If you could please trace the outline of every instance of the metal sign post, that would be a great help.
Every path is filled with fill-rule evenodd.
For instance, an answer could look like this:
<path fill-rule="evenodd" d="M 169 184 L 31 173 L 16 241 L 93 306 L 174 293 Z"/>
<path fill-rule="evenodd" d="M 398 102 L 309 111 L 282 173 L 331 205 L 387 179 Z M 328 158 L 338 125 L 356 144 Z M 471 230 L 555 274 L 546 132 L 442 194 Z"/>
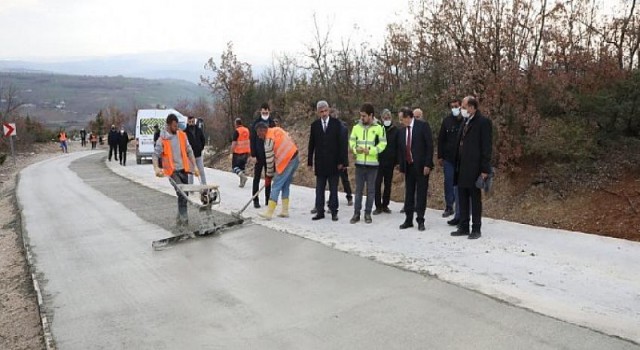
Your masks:
<path fill-rule="evenodd" d="M 3 123 L 3 135 L 7 137 L 9 137 L 10 143 L 11 154 L 13 159 L 14 165 L 15 168 L 16 166 L 16 159 L 13 140 L 15 135 L 17 135 L 15 123 Z"/>

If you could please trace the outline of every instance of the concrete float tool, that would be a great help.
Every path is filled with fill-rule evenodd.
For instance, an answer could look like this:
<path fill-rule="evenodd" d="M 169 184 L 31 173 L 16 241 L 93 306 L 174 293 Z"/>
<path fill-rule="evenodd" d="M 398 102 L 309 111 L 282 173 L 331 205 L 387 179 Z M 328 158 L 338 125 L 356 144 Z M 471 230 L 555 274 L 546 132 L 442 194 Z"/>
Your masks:
<path fill-rule="evenodd" d="M 233 220 L 222 223 L 216 223 L 214 213 L 211 208 L 213 204 L 219 204 L 221 200 L 219 189 L 217 185 L 200 185 L 178 184 L 170 177 L 169 181 L 176 191 L 178 195 L 189 201 L 189 198 L 188 193 L 201 193 L 202 205 L 191 201 L 190 202 L 198 208 L 199 229 L 195 231 L 183 232 L 171 237 L 158 240 L 152 242 L 153 249 L 157 250 L 176 243 L 195 238 L 212 235 L 223 229 L 242 224 L 245 220 L 240 214 L 246 209 L 247 205 L 238 213 L 232 213 Z"/>

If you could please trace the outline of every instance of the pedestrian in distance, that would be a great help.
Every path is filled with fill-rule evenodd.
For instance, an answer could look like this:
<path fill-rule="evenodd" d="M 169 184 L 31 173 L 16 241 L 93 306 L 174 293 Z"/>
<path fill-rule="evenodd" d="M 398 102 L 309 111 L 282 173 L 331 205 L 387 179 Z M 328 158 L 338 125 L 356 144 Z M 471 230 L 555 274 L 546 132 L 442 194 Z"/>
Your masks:
<path fill-rule="evenodd" d="M 294 175 L 299 165 L 298 153 L 298 149 L 291 137 L 281 127 L 275 127 L 269 128 L 267 123 L 257 123 L 256 128 L 257 136 L 264 142 L 266 161 L 266 168 L 265 185 L 271 185 L 271 191 L 269 200 L 266 211 L 258 215 L 268 220 L 272 218 L 278 202 L 280 194 L 282 199 L 282 210 L 278 217 L 289 217 L 289 210 L 290 186 L 293 180 Z"/>
<path fill-rule="evenodd" d="M 60 147 L 63 153 L 68 153 L 68 143 L 67 145 L 68 139 L 65 130 L 61 128 L 59 133 L 58 136 Z"/>
<path fill-rule="evenodd" d="M 438 141 L 438 149 L 437 153 L 438 163 L 443 169 L 444 175 L 444 185 L 445 207 L 442 217 L 446 218 L 454 214 L 454 204 L 455 206 L 455 216 L 448 224 L 457 225 L 459 221 L 459 204 L 457 188 L 454 184 L 455 162 L 455 156 L 460 128 L 463 122 L 463 118 L 460 111 L 460 99 L 454 99 L 449 102 L 450 114 L 444 118 L 439 132 Z"/>
<path fill-rule="evenodd" d="M 154 128 L 154 135 L 153 140 L 155 146 L 155 142 L 156 143 L 160 136 L 161 131 L 159 126 L 156 123 L 153 128 Z"/>
<path fill-rule="evenodd" d="M 89 138 L 89 139 L 91 143 L 91 149 L 94 150 L 97 148 L 97 144 L 98 140 L 96 133 L 92 132 L 91 131 Z"/>
<path fill-rule="evenodd" d="M 373 213 L 374 216 L 382 213 L 391 213 L 389 207 L 394 169 L 397 163 L 397 140 L 398 128 L 393 124 L 391 112 L 387 109 L 382 111 L 381 119 L 385 132 L 387 144 L 385 149 L 378 155 L 379 166 L 375 182 L 375 204 L 376 208 Z M 384 189 L 382 188 L 384 184 Z"/>
<path fill-rule="evenodd" d="M 364 189 L 366 185 L 367 191 L 367 197 L 364 210 L 364 219 L 365 223 L 372 223 L 372 217 L 371 217 L 375 194 L 375 180 L 377 175 L 379 164 L 378 155 L 383 152 L 387 144 L 385 133 L 383 127 L 374 122 L 374 107 L 371 103 L 366 103 L 361 106 L 360 113 L 360 121 L 352 129 L 349 142 L 350 149 L 355 157 L 355 181 L 356 185 L 354 209 L 354 214 L 350 221 L 351 225 L 360 221 Z"/>
<path fill-rule="evenodd" d="M 243 188 L 247 180 L 247 176 L 245 174 L 245 168 L 249 157 L 251 153 L 250 142 L 250 130 L 244 126 L 240 118 L 235 118 L 235 129 L 231 145 L 232 161 L 232 171 L 240 178 L 239 187 Z"/>
<path fill-rule="evenodd" d="M 130 141 L 128 133 L 125 130 L 124 126 L 121 126 L 120 131 L 118 137 L 118 144 L 119 156 L 120 160 L 119 161 L 121 166 L 126 166 L 126 161 L 128 144 Z"/>
<path fill-rule="evenodd" d="M 492 151 L 492 125 L 491 120 L 482 115 L 479 109 L 479 104 L 476 98 L 469 95 L 462 100 L 461 113 L 464 118 L 468 118 L 462 127 L 457 140 L 457 150 L 455 155 L 456 167 L 454 177 L 454 183 L 458 188 L 460 207 L 460 220 L 457 230 L 451 233 L 452 236 L 466 236 L 470 239 L 481 238 L 482 193 L 477 183 L 483 183 L 492 173 L 491 163 Z M 472 214 L 471 233 L 469 230 L 470 214 Z"/>
<path fill-rule="evenodd" d="M 254 171 L 252 192 L 254 196 L 258 192 L 261 178 L 264 171 L 266 175 L 266 158 L 264 150 L 264 141 L 258 137 L 255 128 L 258 123 L 264 123 L 271 127 L 276 126 L 270 114 L 270 109 L 269 104 L 265 102 L 261 106 L 260 111 L 260 115 L 253 123 L 251 127 L 250 143 L 251 159 L 254 160 Z M 267 204 L 270 197 L 271 185 L 265 186 L 265 204 Z M 260 208 L 259 199 L 256 195 L 254 202 L 254 208 Z"/>
<path fill-rule="evenodd" d="M 81 145 L 82 147 L 86 147 L 87 143 L 87 134 L 85 129 L 83 127 L 80 131 Z"/>
<path fill-rule="evenodd" d="M 310 126 L 308 149 L 308 168 L 313 170 L 316 177 L 316 190 L 315 203 L 316 213 L 312 220 L 319 220 L 325 217 L 324 207 L 325 203 L 325 189 L 328 182 L 329 185 L 329 207 L 332 217 L 332 221 L 338 221 L 338 209 L 339 205 L 337 197 L 337 189 L 339 174 L 347 162 L 347 151 L 348 147 L 342 134 L 342 125 L 340 121 L 334 118 L 330 118 L 329 104 L 323 100 L 317 103 L 316 110 L 319 117 Z"/>
<path fill-rule="evenodd" d="M 433 161 L 433 144 L 431 128 L 426 121 L 419 120 L 414 118 L 412 110 L 408 108 L 403 108 L 399 113 L 405 127 L 399 132 L 397 146 L 398 146 L 399 168 L 400 172 L 405 175 L 405 219 L 404 223 L 400 225 L 400 229 L 405 229 L 413 226 L 413 217 L 415 213 L 419 231 L 425 231 L 424 216 L 426 209 L 426 202 L 427 196 L 429 175 L 434 166 Z"/>
<path fill-rule="evenodd" d="M 206 143 L 206 139 L 203 131 L 201 126 L 197 122 L 197 118 L 188 115 L 187 120 L 187 125 L 185 129 L 185 132 L 194 154 L 196 167 L 198 168 L 200 175 L 199 179 L 201 185 L 207 185 L 206 176 L 204 168 L 203 155 L 203 151 L 205 147 Z M 193 184 L 194 181 L 192 173 L 189 176 L 189 183 Z"/>
<path fill-rule="evenodd" d="M 174 114 L 169 114 L 166 119 L 166 126 L 155 145 L 154 153 L 152 160 L 155 173 L 157 177 L 162 177 L 167 176 L 172 178 L 176 184 L 188 184 L 188 175 L 193 172 L 195 176 L 199 177 L 200 173 L 197 167 L 195 157 L 185 132 L 178 128 L 178 117 Z M 178 208 L 178 214 L 176 220 L 177 226 L 184 226 L 188 225 L 187 199 L 182 196 L 176 189 Z M 158 159 L 162 159 L 162 168 L 159 167 Z"/>
<path fill-rule="evenodd" d="M 414 118 L 418 120 L 424 120 L 423 117 L 423 111 L 419 108 L 415 108 L 413 111 Z"/>
<path fill-rule="evenodd" d="M 114 156 L 116 161 L 118 161 L 118 154 L 119 134 L 117 130 L 115 125 L 111 125 L 111 128 L 109 132 L 107 140 L 109 146 L 109 150 L 108 159 L 110 162 L 112 158 L 112 154 Z"/>

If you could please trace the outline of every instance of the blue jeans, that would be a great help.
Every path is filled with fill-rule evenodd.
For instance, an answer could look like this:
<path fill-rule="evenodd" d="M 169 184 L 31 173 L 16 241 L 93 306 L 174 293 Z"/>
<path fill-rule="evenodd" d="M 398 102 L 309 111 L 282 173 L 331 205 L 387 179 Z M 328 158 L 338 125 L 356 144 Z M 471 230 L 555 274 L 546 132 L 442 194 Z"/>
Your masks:
<path fill-rule="evenodd" d="M 300 157 L 296 156 L 291 159 L 282 174 L 278 174 L 274 177 L 271 185 L 270 200 L 271 200 L 277 203 L 281 191 L 282 193 L 282 199 L 289 199 L 290 187 L 294 175 L 299 165 L 299 158 Z"/>
<path fill-rule="evenodd" d="M 361 214 L 363 196 L 365 184 L 367 188 L 367 197 L 365 205 L 365 214 L 371 214 L 375 195 L 375 181 L 379 167 L 374 167 L 356 166 L 355 179 L 356 184 L 354 214 Z"/>
<path fill-rule="evenodd" d="M 456 192 L 454 189 L 454 179 L 455 165 L 447 160 L 444 160 L 444 191 L 446 207 L 448 209 L 452 209 L 455 201 L 456 209 L 456 216 L 458 212 L 458 203 Z"/>

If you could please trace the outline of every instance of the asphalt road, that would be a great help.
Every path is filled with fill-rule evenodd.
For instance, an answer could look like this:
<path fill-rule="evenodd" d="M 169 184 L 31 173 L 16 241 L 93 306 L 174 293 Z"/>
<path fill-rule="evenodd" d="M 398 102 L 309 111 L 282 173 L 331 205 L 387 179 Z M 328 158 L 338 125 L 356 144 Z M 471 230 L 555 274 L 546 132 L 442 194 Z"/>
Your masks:
<path fill-rule="evenodd" d="M 640 349 L 636 344 L 520 309 L 453 285 L 333 250 L 320 244 L 253 224 L 225 232 L 218 236 L 185 243 L 163 251 L 151 251 L 151 241 L 171 235 L 176 211 L 175 198 L 133 183 L 111 172 L 104 164 L 104 153 L 69 153 L 31 166 L 22 171 L 18 187 L 18 199 L 22 209 L 24 230 L 35 259 L 35 267 L 44 291 L 45 308 L 52 321 L 51 329 L 58 349 L 468 349 Z M 195 210 L 190 208 L 190 222 L 194 223 Z"/>

